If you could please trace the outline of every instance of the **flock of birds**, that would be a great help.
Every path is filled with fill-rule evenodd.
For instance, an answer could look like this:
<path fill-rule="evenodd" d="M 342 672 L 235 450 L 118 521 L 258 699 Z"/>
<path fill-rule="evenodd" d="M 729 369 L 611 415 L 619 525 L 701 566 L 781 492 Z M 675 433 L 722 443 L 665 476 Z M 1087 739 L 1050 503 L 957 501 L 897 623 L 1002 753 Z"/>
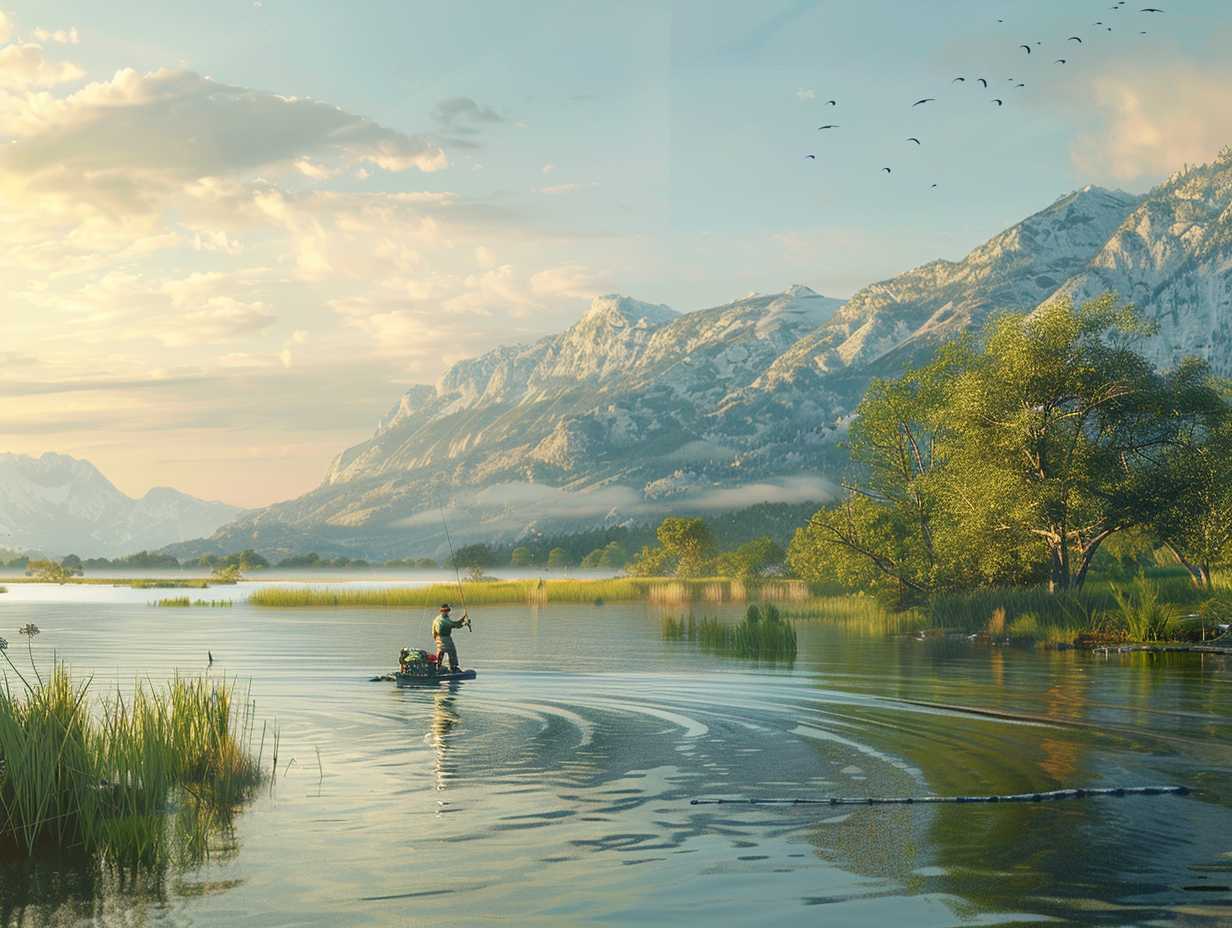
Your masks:
<path fill-rule="evenodd" d="M 980 84 L 985 91 L 991 89 L 988 80 L 981 76 L 970 81 L 964 76 L 958 76 L 952 79 L 951 84 Z M 1081 35 L 1070 35 L 1065 40 L 1067 47 L 1077 50 L 1087 44 Z M 1032 44 L 1022 43 L 1017 48 L 1025 51 L 1029 57 L 1042 48 L 1042 42 L 1037 41 Z M 911 104 L 911 109 L 937 102 L 937 97 L 924 97 Z M 1164 14 L 1166 10 L 1154 7 L 1144 7 L 1139 10 L 1138 14 Z M 827 123 L 817 127 L 817 131 L 824 132 L 841 129 L 841 124 Z M 1066 56 L 1056 58 L 1053 65 L 1060 66 L 1069 65 L 1071 52 L 1065 52 Z M 1026 88 L 1026 83 L 1010 77 L 1007 83 L 1014 89 Z M 1114 27 L 1102 21 L 1096 21 L 1092 26 L 1112 33 Z M 1006 101 L 1005 97 L 992 97 L 989 102 L 999 108 L 1005 106 Z M 1119 0 L 1110 8 L 1114 12 L 1123 12 L 1127 0 Z M 909 136 L 904 141 L 922 147 L 923 143 L 919 137 Z M 824 101 L 826 106 L 838 108 L 840 104 L 836 98 Z M 883 167 L 880 172 L 890 175 L 894 170 L 890 167 Z M 816 154 L 809 153 L 805 156 L 806 160 L 816 160 Z M 1149 33 L 1145 30 L 1140 30 L 1138 34 L 1145 36 Z M 938 187 L 938 183 L 931 183 L 930 190 Z M 997 19 L 998 24 L 1005 24 L 1005 19 Z"/>

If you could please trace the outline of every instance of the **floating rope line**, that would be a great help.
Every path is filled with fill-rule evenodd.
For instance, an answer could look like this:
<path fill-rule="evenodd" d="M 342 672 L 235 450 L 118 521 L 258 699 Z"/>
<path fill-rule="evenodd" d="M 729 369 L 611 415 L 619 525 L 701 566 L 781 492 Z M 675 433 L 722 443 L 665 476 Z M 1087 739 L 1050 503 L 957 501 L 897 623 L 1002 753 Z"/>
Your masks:
<path fill-rule="evenodd" d="M 695 806 L 708 805 L 785 806 L 813 805 L 830 806 L 936 804 L 1025 803 L 1109 797 L 1176 795 L 1186 795 L 1191 791 L 1185 786 L 1144 786 L 1139 787 L 1079 788 L 1028 793 L 969 796 L 882 797 L 837 797 L 812 799 L 804 798 L 702 798 L 690 800 L 690 804 Z"/>

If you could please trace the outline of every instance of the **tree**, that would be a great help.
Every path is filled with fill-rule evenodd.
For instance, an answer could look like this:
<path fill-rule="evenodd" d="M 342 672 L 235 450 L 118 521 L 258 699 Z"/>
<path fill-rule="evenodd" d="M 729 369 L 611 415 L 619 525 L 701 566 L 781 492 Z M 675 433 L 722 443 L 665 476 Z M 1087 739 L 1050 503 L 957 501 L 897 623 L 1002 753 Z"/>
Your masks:
<path fill-rule="evenodd" d="M 762 576 L 768 568 L 784 563 L 786 555 L 783 549 L 768 536 L 763 536 L 745 543 L 733 551 L 725 552 L 719 555 L 715 562 L 717 570 L 721 575 L 746 579 L 752 579 Z"/>
<path fill-rule="evenodd" d="M 1049 583 L 1054 590 L 1080 587 L 1102 542 L 1118 531 L 1151 521 L 1160 505 L 1165 453 L 1192 424 L 1218 415 L 1221 404 L 1205 365 L 1190 360 L 1163 374 L 1129 345 L 1148 330 L 1134 312 L 1107 295 L 1077 308 L 1063 299 L 1029 315 L 1005 315 L 991 326 L 986 348 L 956 380 L 947 405 L 957 436 L 946 464 L 945 491 L 963 530 L 1022 549 L 1037 541 L 1046 551 Z"/>
<path fill-rule="evenodd" d="M 668 559 L 675 562 L 675 572 L 680 576 L 698 576 L 703 574 L 714 546 L 711 534 L 704 520 L 700 518 L 668 517 L 663 520 L 656 531 L 656 536 Z"/>
<path fill-rule="evenodd" d="M 1167 501 L 1161 508 L 1153 524 L 1155 535 L 1188 571 L 1195 585 L 1203 589 L 1212 589 L 1212 568 L 1232 563 L 1232 422 L 1226 419 L 1209 430 L 1192 432 L 1170 449 L 1167 458 L 1168 485 L 1164 490 Z"/>
<path fill-rule="evenodd" d="M 547 565 L 550 569 L 567 567 L 572 566 L 572 559 L 567 551 L 562 547 L 555 547 L 550 550 L 547 560 Z"/>
<path fill-rule="evenodd" d="M 1129 346 L 1146 329 L 1132 311 L 1107 296 L 1077 308 L 1064 299 L 1029 314 L 1005 314 L 988 325 L 982 349 L 960 341 L 942 349 L 933 362 L 898 379 L 873 383 L 858 409 L 848 446 L 859 477 L 847 483 L 848 498 L 817 513 L 793 540 L 788 563 L 806 579 L 839 579 L 896 592 L 901 601 L 922 598 L 937 590 L 1046 580 L 1056 590 L 1080 588 L 1102 543 L 1120 531 L 1151 523 L 1168 499 L 1168 452 L 1188 433 L 1204 428 L 1226 413 L 1205 366 L 1190 360 L 1163 374 Z"/>
<path fill-rule="evenodd" d="M 525 546 L 519 546 L 512 549 L 510 562 L 513 567 L 525 567 L 533 564 L 533 555 L 529 547 Z"/>
<path fill-rule="evenodd" d="M 61 566 L 70 572 L 71 574 L 79 576 L 83 574 L 83 563 L 80 557 L 74 554 L 70 554 L 61 560 Z"/>
<path fill-rule="evenodd" d="M 625 570 L 628 575 L 640 577 L 661 577 L 669 573 L 671 568 L 670 559 L 667 551 L 661 547 L 643 546 L 639 554 L 627 563 Z"/>
<path fill-rule="evenodd" d="M 53 560 L 45 559 L 41 560 L 30 560 L 26 566 L 26 575 L 34 577 L 37 581 L 63 584 L 73 577 L 73 571 Z"/>
<path fill-rule="evenodd" d="M 462 569 L 477 567 L 483 568 L 491 566 L 495 560 L 490 548 L 485 543 L 467 545 L 459 548 L 454 552 L 450 562 L 451 566 Z"/>
<path fill-rule="evenodd" d="M 227 584 L 236 583 L 243 579 L 242 571 L 238 563 L 221 564 L 213 568 L 211 575 L 212 582 Z"/>
<path fill-rule="evenodd" d="M 602 550 L 598 566 L 608 568 L 620 568 L 624 567 L 629 558 L 627 548 L 618 540 L 611 540 Z"/>

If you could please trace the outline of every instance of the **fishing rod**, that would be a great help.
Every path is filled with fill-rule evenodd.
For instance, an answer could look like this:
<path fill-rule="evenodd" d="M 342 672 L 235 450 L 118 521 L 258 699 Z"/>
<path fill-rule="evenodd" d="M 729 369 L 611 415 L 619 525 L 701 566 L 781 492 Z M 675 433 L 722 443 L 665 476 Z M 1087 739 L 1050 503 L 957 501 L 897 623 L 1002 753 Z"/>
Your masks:
<path fill-rule="evenodd" d="M 436 494 L 439 512 L 450 553 L 450 560 L 454 568 L 461 603 L 466 621 L 468 632 L 472 630 L 466 605 L 464 589 L 459 567 L 445 516 L 443 505 L 440 495 Z"/>

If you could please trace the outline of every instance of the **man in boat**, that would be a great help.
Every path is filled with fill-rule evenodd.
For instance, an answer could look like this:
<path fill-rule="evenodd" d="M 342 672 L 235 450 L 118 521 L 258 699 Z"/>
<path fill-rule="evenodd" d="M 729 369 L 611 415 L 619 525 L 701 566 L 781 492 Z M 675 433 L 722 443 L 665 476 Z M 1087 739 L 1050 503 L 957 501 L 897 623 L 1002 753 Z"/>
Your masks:
<path fill-rule="evenodd" d="M 438 672 L 443 672 L 443 657 L 448 654 L 450 661 L 451 672 L 456 673 L 461 671 L 457 651 L 452 639 L 452 631 L 469 624 L 468 614 L 464 612 L 462 618 L 456 620 L 451 617 L 451 608 L 449 604 L 442 604 L 436 617 L 433 621 L 432 630 L 437 650 L 436 658 Z"/>

